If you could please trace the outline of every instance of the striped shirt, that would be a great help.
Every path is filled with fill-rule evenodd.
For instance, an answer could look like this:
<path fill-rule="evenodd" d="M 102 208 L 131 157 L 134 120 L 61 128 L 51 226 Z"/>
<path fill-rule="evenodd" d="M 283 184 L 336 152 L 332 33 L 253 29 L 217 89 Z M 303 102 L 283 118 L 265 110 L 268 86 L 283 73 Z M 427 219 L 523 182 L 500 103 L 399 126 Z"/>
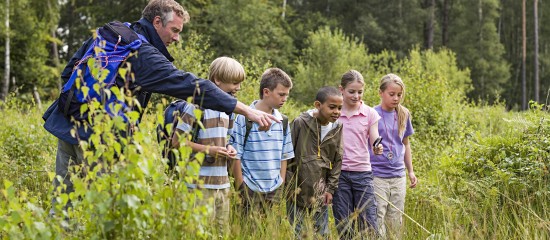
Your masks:
<path fill-rule="evenodd" d="M 278 110 L 274 109 L 272 114 L 282 122 L 278 123 L 273 121 L 269 131 L 258 131 L 258 124 L 253 123 L 246 143 L 244 143 L 244 139 L 246 131 L 246 118 L 242 115 L 238 115 L 235 120 L 235 128 L 230 142 L 237 151 L 237 159 L 241 159 L 241 164 L 244 183 L 253 191 L 258 192 L 271 192 L 277 189 L 282 183 L 282 178 L 280 174 L 281 162 L 294 157 L 290 128 L 287 126 L 286 134 L 283 134 L 282 115 Z M 256 101 L 251 104 L 251 108 L 255 109 Z"/>
<path fill-rule="evenodd" d="M 203 145 L 216 146 L 226 146 L 227 136 L 231 135 L 234 119 L 230 116 L 223 112 L 208 109 L 204 109 L 202 114 L 204 115 L 202 122 L 204 126 L 204 129 L 200 128 L 198 133 L 196 143 Z M 199 186 L 202 188 L 213 189 L 224 189 L 230 187 L 227 168 L 228 160 L 224 157 L 215 158 L 209 155 L 205 155 L 203 162 L 199 171 L 199 179 L 203 181 L 203 185 Z M 197 108 L 192 104 L 187 104 L 184 108 L 181 117 L 181 121 L 178 122 L 177 129 L 189 133 L 193 131 L 193 124 L 196 120 L 194 110 Z M 197 184 L 188 184 L 189 187 L 195 188 Z"/>

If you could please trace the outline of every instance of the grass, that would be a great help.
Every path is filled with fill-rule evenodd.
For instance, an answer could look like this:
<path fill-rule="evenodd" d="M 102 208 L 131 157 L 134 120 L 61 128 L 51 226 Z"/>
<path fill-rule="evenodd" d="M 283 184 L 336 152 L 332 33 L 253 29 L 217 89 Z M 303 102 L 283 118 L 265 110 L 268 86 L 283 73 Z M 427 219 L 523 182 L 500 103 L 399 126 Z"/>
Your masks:
<path fill-rule="evenodd" d="M 407 194 L 405 212 L 420 225 L 404 217 L 405 232 L 404 239 L 550 239 L 550 186 L 548 169 L 550 149 L 545 149 L 543 143 L 536 142 L 537 135 L 529 135 L 542 116 L 548 119 L 548 113 L 507 113 L 500 107 L 476 106 L 466 110 L 473 116 L 486 113 L 484 118 L 470 118 L 463 136 L 454 136 L 454 143 L 446 145 L 442 144 L 434 144 L 420 135 L 412 140 L 415 171 L 420 183 L 416 189 L 410 189 Z M 0 116 L 0 179 L 6 179 L 13 182 L 18 196 L 21 200 L 32 198 L 36 199 L 39 207 L 48 212 L 50 199 L 51 177 L 55 165 L 56 139 L 42 128 L 41 110 L 26 104 L 24 108 L 4 107 Z M 522 139 L 527 146 L 538 150 L 540 155 L 526 155 L 522 161 L 536 161 L 536 156 L 540 156 L 541 168 L 532 170 L 535 175 L 517 174 L 513 171 L 493 170 L 490 175 L 479 176 L 474 172 L 467 172 L 463 165 L 467 158 L 492 156 L 489 150 L 509 156 L 501 146 L 515 146 L 513 138 L 525 132 L 527 139 Z M 264 217 L 244 217 L 240 215 L 236 198 L 233 197 L 229 239 L 289 239 L 293 237 L 290 225 L 286 219 L 285 205 L 283 201 Z M 158 166 L 157 170 L 162 171 L 154 130 L 156 114 L 147 114 L 141 126 L 145 133 L 143 146 L 148 155 Z M 7 238 L 9 230 L 6 220 L 7 214 L 0 217 L 0 238 Z M 330 212 L 330 239 L 338 239 L 337 232 Z M 480 146 L 472 153 L 466 144 L 473 141 Z M 155 237 L 176 238 L 183 235 L 166 233 Z M 315 239 L 315 235 L 307 231 L 303 237 L 307 239 Z M 522 168 L 530 165 L 521 164 L 516 166 L 512 164 L 509 169 Z M 65 234 L 59 235 L 71 238 L 79 234 Z M 0 213 L 8 213 L 10 209 L 3 209 Z M 419 225 L 426 228 L 430 233 L 422 229 Z M 289 115 L 297 115 L 297 110 Z M 539 176 L 539 181 L 532 176 Z M 416 128 L 418 134 L 422 129 Z M 171 221 L 182 221 L 176 218 Z M 157 180 L 151 179 L 151 184 Z"/>

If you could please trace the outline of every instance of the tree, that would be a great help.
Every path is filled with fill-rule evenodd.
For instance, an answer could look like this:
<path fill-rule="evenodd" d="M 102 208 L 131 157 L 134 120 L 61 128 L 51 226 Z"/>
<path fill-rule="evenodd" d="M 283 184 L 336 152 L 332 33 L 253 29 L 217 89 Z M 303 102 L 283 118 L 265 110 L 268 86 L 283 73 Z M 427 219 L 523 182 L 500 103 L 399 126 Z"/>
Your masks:
<path fill-rule="evenodd" d="M 5 67 L 4 80 L 2 90 L 0 97 L 0 100 L 5 101 L 7 97 L 9 88 L 10 70 L 10 30 L 9 21 L 10 9 L 9 0 L 6 0 L 5 13 L 5 26 L 6 28 L 5 33 L 6 37 L 5 38 Z"/>
<path fill-rule="evenodd" d="M 330 28 L 326 27 L 314 32 L 310 32 L 306 43 L 308 46 L 302 50 L 302 58 L 296 63 L 297 67 L 297 71 L 294 80 L 295 87 L 292 93 L 294 97 L 303 102 L 309 104 L 312 98 L 313 100 L 316 93 L 319 88 L 327 85 L 334 86 L 338 86 L 342 74 L 350 69 L 355 69 L 362 72 L 368 68 L 369 60 L 365 46 L 356 38 L 349 37 L 344 34 L 342 30 L 337 29 L 332 31 Z"/>
<path fill-rule="evenodd" d="M 448 32 L 449 24 L 449 17 L 451 4 L 451 0 L 443 0 L 443 4 L 441 12 L 442 19 L 441 28 L 442 29 L 441 36 L 442 36 L 441 43 L 442 46 L 447 46 L 449 37 L 449 30 Z"/>
<path fill-rule="evenodd" d="M 51 42 L 56 40 L 51 37 L 51 31 L 57 24 L 57 0 L 18 0 L 11 3 L 9 8 L 11 12 L 10 17 L 9 41 L 10 45 L 10 73 L 11 79 L 17 79 L 17 85 L 13 84 L 11 88 L 16 87 L 19 92 L 24 94 L 28 93 L 32 93 L 34 86 L 41 91 L 44 87 L 53 86 L 54 87 L 60 72 L 52 65 L 49 50 Z M 8 41 L 1 39 L 3 45 Z M 50 3 L 50 9 L 46 6 Z"/>
<path fill-rule="evenodd" d="M 539 35 L 538 20 L 539 22 L 538 15 L 538 0 L 534 0 L 534 54 L 534 101 L 538 102 L 540 101 L 539 96 L 540 88 L 539 90 L 540 85 L 539 80 Z"/>
<path fill-rule="evenodd" d="M 471 74 L 474 90 L 470 92 L 469 97 L 475 99 L 482 99 L 491 102 L 495 100 L 503 93 L 505 84 L 509 78 L 509 65 L 504 58 L 505 52 L 498 35 L 496 24 L 499 14 L 498 12 L 499 4 L 498 0 L 466 0 L 457 2 L 453 5 L 452 12 L 454 16 L 449 26 L 449 40 L 448 47 L 456 52 L 458 62 L 460 67 L 471 69 Z"/>
<path fill-rule="evenodd" d="M 242 1 L 216 1 L 212 4 L 208 6 L 206 20 L 209 24 L 206 30 L 211 40 L 210 44 L 218 55 L 239 56 L 237 55 L 250 56 L 256 56 L 265 61 L 267 60 L 273 62 L 275 66 L 283 68 L 289 67 L 289 61 L 292 57 L 293 47 L 292 40 L 289 36 L 285 28 L 285 23 L 281 18 L 281 9 L 279 4 L 274 4 L 268 1 L 256 0 L 244 0 Z"/>
<path fill-rule="evenodd" d="M 527 39 L 526 34 L 526 0 L 522 0 L 522 56 L 521 54 L 522 62 L 522 110 L 526 110 L 527 108 L 527 97 L 526 76 L 526 43 Z"/>
<path fill-rule="evenodd" d="M 424 48 L 427 49 L 433 49 L 434 26 L 435 16 L 435 0 L 425 0 L 423 6 L 424 4 L 423 8 L 427 10 L 428 14 L 427 13 L 427 18 L 424 24 Z"/>

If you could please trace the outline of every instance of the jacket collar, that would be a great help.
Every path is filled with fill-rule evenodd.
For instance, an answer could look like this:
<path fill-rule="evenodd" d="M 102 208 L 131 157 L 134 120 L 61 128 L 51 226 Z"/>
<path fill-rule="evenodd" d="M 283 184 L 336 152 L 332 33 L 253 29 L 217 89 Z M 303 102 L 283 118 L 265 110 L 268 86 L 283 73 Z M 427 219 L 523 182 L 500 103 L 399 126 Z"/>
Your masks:
<path fill-rule="evenodd" d="M 315 132 L 319 131 L 318 126 L 319 126 L 318 123 L 315 122 L 318 120 L 309 113 L 316 110 L 313 109 L 302 113 L 300 116 L 312 131 Z M 329 132 L 338 127 L 339 125 L 338 119 L 337 121 L 333 123 L 331 128 L 329 131 Z"/>
<path fill-rule="evenodd" d="M 133 24 L 133 29 L 140 34 L 142 34 L 149 42 L 151 44 L 161 52 L 170 62 L 174 62 L 174 59 L 170 54 L 167 49 L 151 22 L 143 18 L 141 18 L 141 19 Z"/>

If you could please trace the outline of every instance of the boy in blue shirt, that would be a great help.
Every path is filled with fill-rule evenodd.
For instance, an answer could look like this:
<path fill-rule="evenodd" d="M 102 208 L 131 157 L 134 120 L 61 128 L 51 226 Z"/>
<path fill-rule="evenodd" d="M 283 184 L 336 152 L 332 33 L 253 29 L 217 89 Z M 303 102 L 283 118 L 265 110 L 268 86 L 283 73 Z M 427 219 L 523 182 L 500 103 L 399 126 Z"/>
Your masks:
<path fill-rule="evenodd" d="M 264 211 L 280 200 L 278 190 L 285 180 L 287 160 L 294 157 L 292 141 L 288 121 L 283 128 L 283 116 L 278 110 L 287 100 L 292 84 L 290 77 L 283 71 L 277 68 L 270 68 L 263 73 L 260 84 L 260 99 L 253 102 L 249 107 L 274 115 L 280 122 L 273 121 L 268 131 L 259 131 L 258 124 L 253 123 L 247 135 L 247 119 L 242 115 L 237 116 L 231 142 L 237 153 L 233 166 L 236 188 L 240 190 L 241 197 L 243 201 L 245 212 L 249 211 L 251 207 L 261 207 Z"/>

